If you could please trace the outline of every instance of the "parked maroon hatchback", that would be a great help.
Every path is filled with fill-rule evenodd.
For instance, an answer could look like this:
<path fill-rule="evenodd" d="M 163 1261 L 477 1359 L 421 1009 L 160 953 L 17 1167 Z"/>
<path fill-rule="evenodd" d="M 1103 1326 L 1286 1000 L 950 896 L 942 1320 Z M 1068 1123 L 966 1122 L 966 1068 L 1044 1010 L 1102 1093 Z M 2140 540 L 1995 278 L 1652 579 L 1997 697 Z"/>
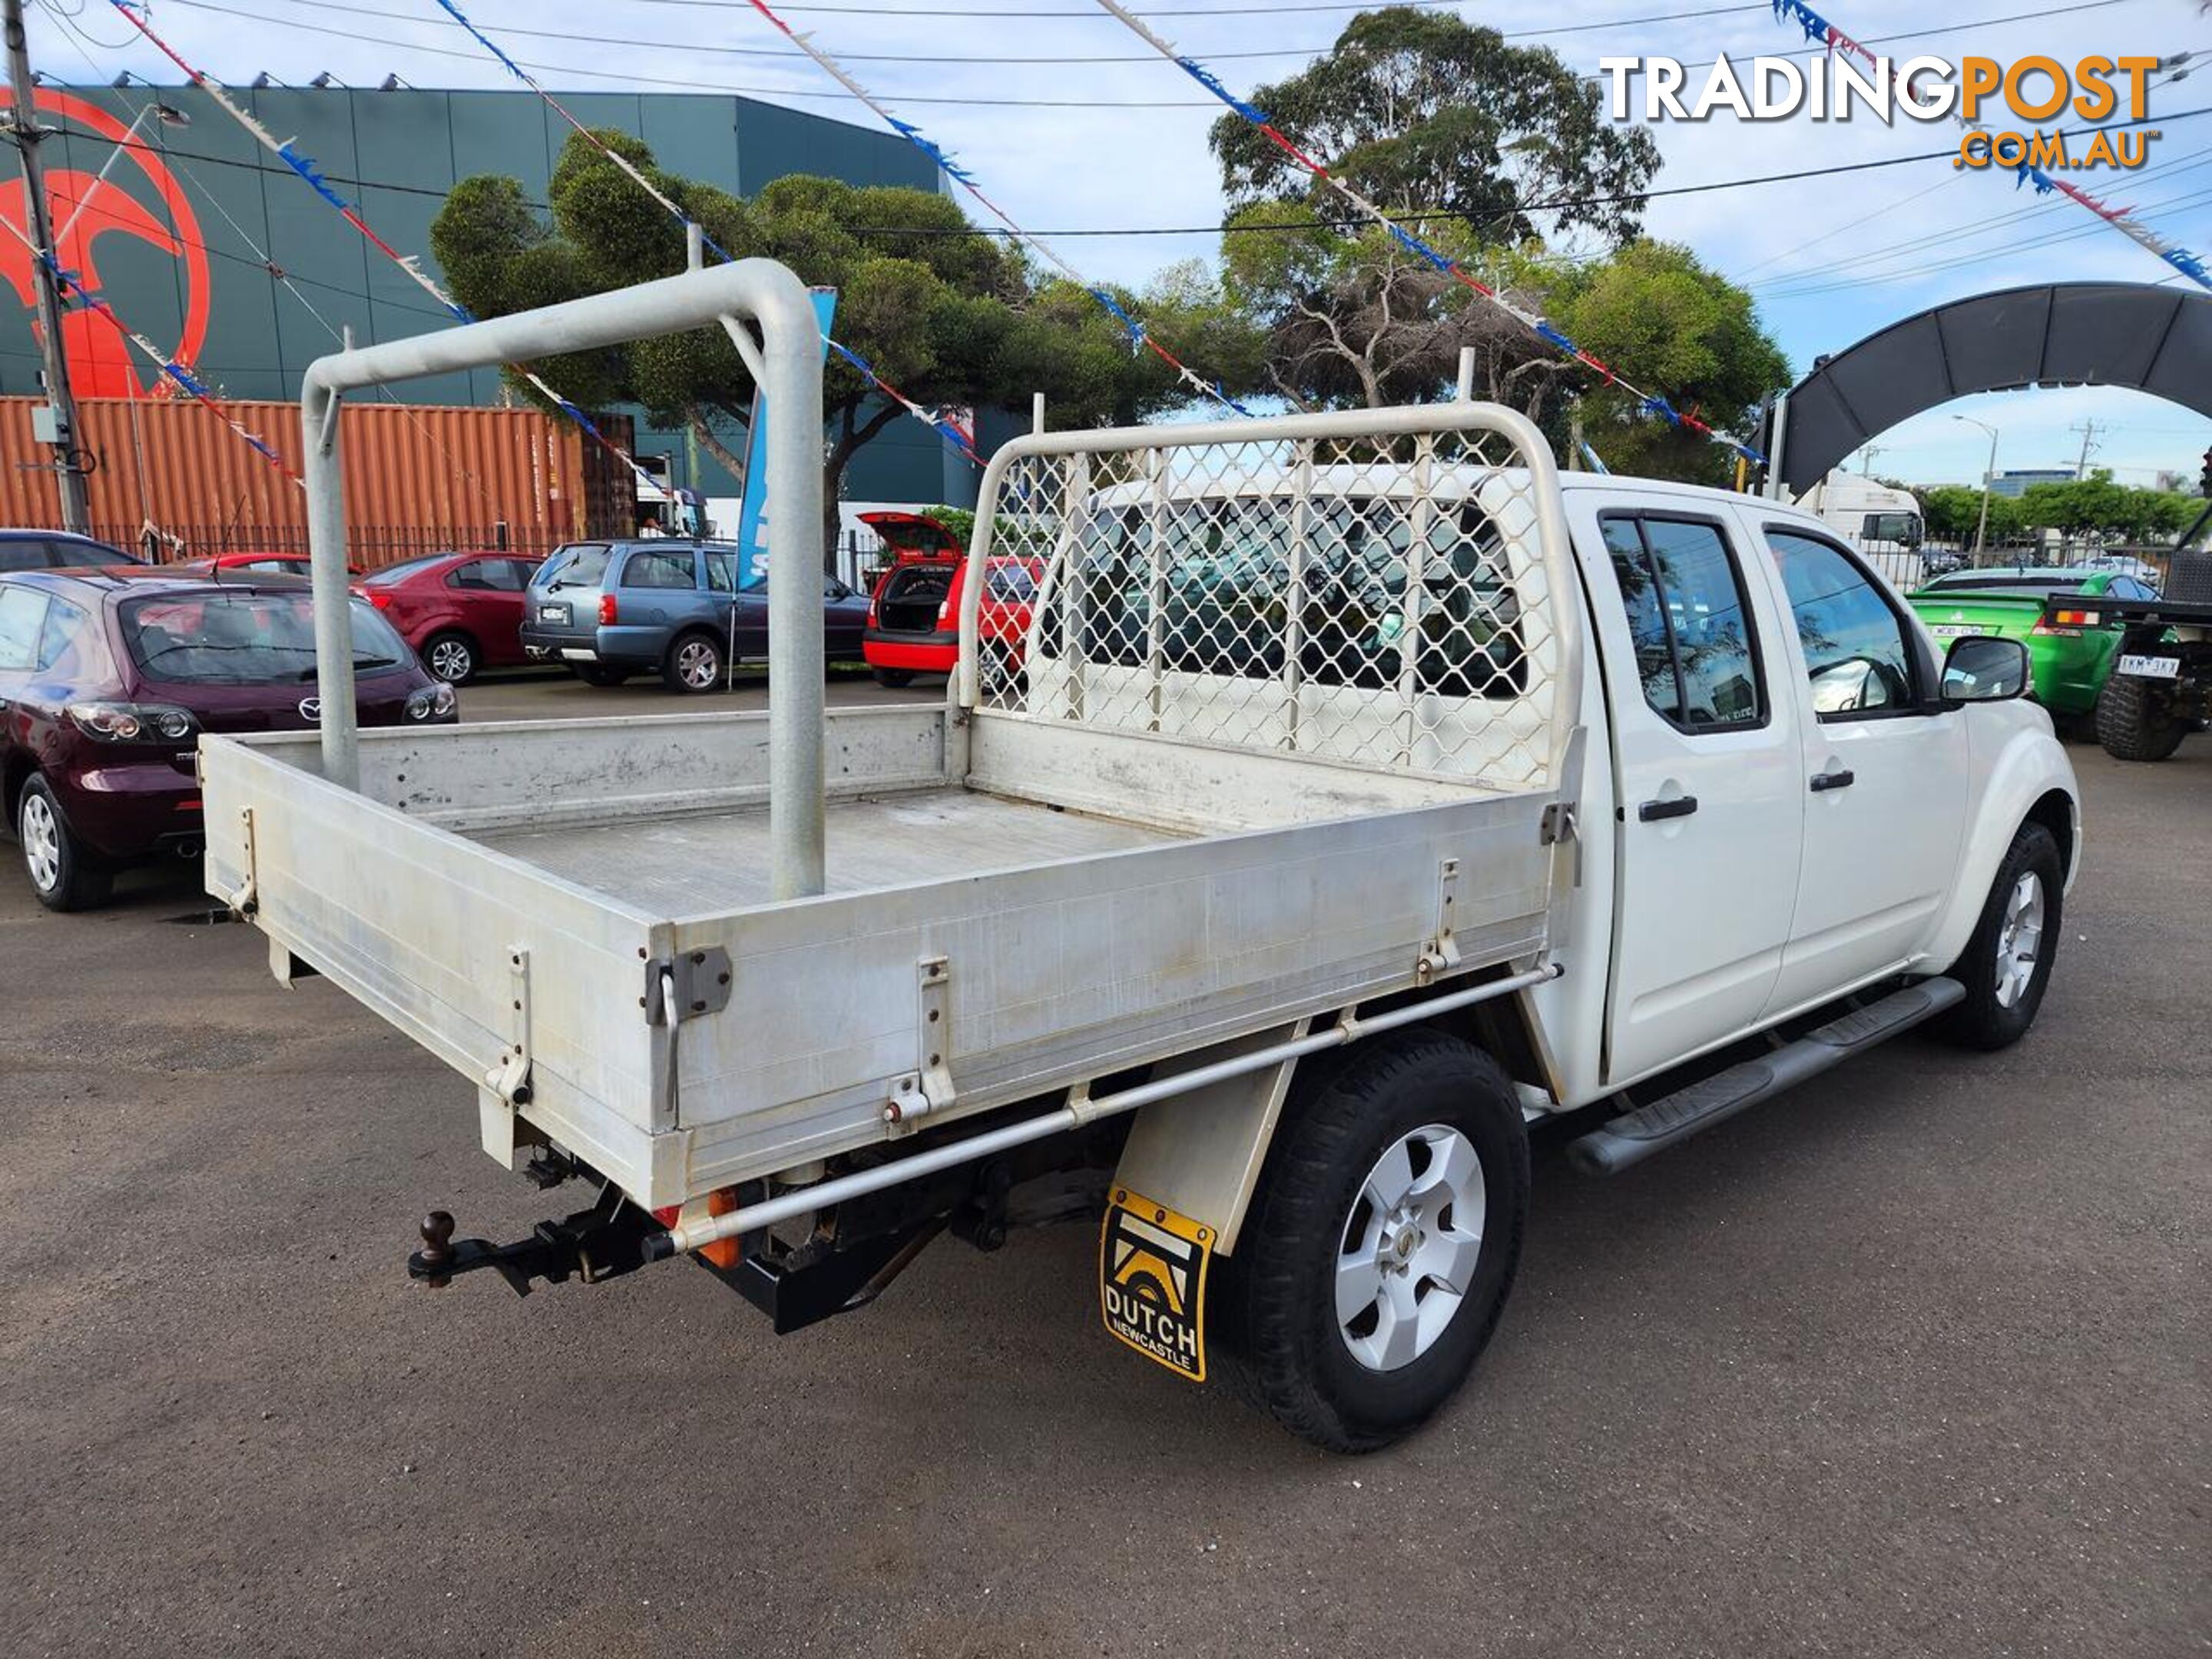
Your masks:
<path fill-rule="evenodd" d="M 70 911 L 103 902 L 118 867 L 165 854 L 197 856 L 204 822 L 193 758 L 198 733 L 304 729 L 318 723 L 313 611 L 307 586 L 289 578 L 188 575 L 152 567 L 0 574 L 0 821 L 15 827 L 34 893 L 50 908 Z M 455 693 L 425 673 L 410 648 L 368 605 L 353 607 L 359 717 L 362 726 L 451 722 L 457 718 Z"/>
<path fill-rule="evenodd" d="M 526 588 L 541 561 L 538 556 L 493 552 L 466 552 L 426 555 L 377 570 L 356 584 L 356 591 L 374 605 L 418 653 L 425 667 L 436 678 L 456 686 L 467 682 L 480 668 L 520 665 L 526 661 L 520 641 Z"/>

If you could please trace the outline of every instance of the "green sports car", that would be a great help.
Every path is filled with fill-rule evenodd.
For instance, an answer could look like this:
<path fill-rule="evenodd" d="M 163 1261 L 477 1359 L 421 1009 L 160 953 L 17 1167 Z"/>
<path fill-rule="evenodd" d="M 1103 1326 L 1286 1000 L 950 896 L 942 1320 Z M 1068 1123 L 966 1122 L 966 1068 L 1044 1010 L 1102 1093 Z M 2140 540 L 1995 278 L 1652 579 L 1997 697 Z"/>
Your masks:
<path fill-rule="evenodd" d="M 2155 598 L 2155 590 L 2132 574 L 2108 569 L 2056 568 L 1965 570 L 1935 578 L 1905 597 L 1940 642 L 1965 635 L 1991 635 L 2018 639 L 2028 648 L 2035 696 L 2056 716 L 2090 715 L 2110 673 L 2120 635 L 2118 629 L 2105 625 L 2094 603 L 2084 603 L 2077 624 L 2043 626 L 2046 596 L 2078 596 L 2086 601 Z"/>

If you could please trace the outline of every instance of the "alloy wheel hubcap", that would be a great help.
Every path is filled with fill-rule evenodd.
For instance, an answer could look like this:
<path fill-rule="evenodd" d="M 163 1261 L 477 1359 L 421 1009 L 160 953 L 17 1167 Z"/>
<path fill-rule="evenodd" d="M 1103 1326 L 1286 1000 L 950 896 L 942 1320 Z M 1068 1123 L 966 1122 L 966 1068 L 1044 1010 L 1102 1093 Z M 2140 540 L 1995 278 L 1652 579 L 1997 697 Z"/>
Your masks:
<path fill-rule="evenodd" d="M 1448 1328 L 1471 1286 L 1480 1256 L 1486 1200 L 1481 1160 L 1470 1140 L 1453 1127 L 1432 1124 L 1411 1131 L 1383 1151 L 1361 1185 L 1342 1230 L 1334 1275 L 1335 1318 L 1348 1351 L 1364 1369 L 1388 1372 L 1409 1364 L 1428 1351 Z"/>
<path fill-rule="evenodd" d="M 678 659 L 678 674 L 686 684 L 697 690 L 711 686 L 715 677 L 716 666 L 713 650 L 702 643 L 694 641 L 680 648 Z"/>
<path fill-rule="evenodd" d="M 58 883 L 60 864 L 59 829 L 48 804 L 43 798 L 33 795 L 25 799 L 18 829 L 31 879 L 40 892 L 51 892 Z"/>
<path fill-rule="evenodd" d="M 432 672 L 450 684 L 465 678 L 471 665 L 471 657 L 467 647 L 455 641 L 446 641 L 439 643 L 433 650 L 429 665 Z"/>
<path fill-rule="evenodd" d="M 2022 873 L 2008 895 L 1997 941 L 1995 994 L 2000 1006 L 2011 1009 L 2021 1000 L 2032 982 L 2039 956 L 2045 921 L 2045 900 L 2040 876 L 2032 871 Z"/>

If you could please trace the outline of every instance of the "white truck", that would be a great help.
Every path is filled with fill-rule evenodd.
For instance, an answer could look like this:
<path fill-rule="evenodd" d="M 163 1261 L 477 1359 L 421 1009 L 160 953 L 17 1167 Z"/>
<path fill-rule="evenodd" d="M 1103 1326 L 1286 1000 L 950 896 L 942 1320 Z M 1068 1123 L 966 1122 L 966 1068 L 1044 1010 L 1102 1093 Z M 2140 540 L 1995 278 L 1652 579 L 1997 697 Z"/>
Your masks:
<path fill-rule="evenodd" d="M 1021 658 L 979 672 L 972 579 L 961 671 L 945 704 L 823 709 L 811 583 L 778 583 L 770 713 L 579 720 L 204 740 L 208 887 L 264 931 L 281 980 L 319 974 L 453 1066 L 490 1154 L 546 1185 L 580 1177 L 592 1201 L 512 1244 L 461 1238 L 433 1212 L 410 1271 L 433 1285 L 485 1267 L 512 1283 L 603 1279 L 686 1255 L 791 1329 L 867 1303 L 940 1231 L 993 1250 L 1016 1224 L 1102 1212 L 1098 1298 L 1114 1337 L 1192 1380 L 1232 1371 L 1293 1431 L 1346 1451 L 1382 1446 L 1422 1423 L 1459 1385 L 1501 1317 L 1530 1207 L 1530 1128 L 1563 1118 L 1583 1169 L 1619 1170 L 1924 1019 L 1982 1048 L 2018 1039 L 2045 994 L 2081 837 L 2075 784 L 2014 641 L 1932 641 L 1887 586 L 1813 516 L 1758 499 L 1614 477 L 1561 476 L 1538 432 L 1506 408 L 1459 404 L 1022 438 L 992 460 L 969 559 L 1016 551 L 1044 571 Z M 306 413 L 322 620 L 344 625 L 333 413 L 342 390 L 728 319 L 781 409 L 820 397 L 811 311 L 788 271 L 751 260 L 552 310 L 326 358 L 309 371 Z M 779 568 L 811 569 L 818 468 L 799 420 L 775 455 Z M 343 638 L 321 649 L 322 708 L 350 709 Z"/>
<path fill-rule="evenodd" d="M 1907 489 L 1838 470 L 1827 474 L 1795 503 L 1813 514 L 1899 589 L 1917 586 L 1927 572 L 1923 547 L 1924 526 L 1918 501 Z"/>

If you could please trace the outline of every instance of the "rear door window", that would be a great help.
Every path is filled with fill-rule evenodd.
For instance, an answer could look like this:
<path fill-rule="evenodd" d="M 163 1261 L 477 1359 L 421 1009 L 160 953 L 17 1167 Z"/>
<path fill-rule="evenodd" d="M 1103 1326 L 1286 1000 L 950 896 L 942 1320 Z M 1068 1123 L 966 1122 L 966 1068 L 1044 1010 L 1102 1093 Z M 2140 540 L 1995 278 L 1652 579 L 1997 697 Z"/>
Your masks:
<path fill-rule="evenodd" d="M 47 606 L 46 595 L 31 587 L 0 586 L 0 671 L 28 671 L 35 665 Z"/>
<path fill-rule="evenodd" d="M 632 551 L 623 568 L 620 584 L 627 589 L 691 590 L 697 586 L 695 556 L 690 548 L 674 550 L 639 550 Z"/>
<path fill-rule="evenodd" d="M 1740 574 L 1721 529 L 1706 522 L 1626 515 L 1605 517 L 1601 525 L 1626 607 L 1643 694 L 1650 708 L 1682 731 L 1701 732 L 1757 727 L 1765 723 L 1764 696 Z"/>

